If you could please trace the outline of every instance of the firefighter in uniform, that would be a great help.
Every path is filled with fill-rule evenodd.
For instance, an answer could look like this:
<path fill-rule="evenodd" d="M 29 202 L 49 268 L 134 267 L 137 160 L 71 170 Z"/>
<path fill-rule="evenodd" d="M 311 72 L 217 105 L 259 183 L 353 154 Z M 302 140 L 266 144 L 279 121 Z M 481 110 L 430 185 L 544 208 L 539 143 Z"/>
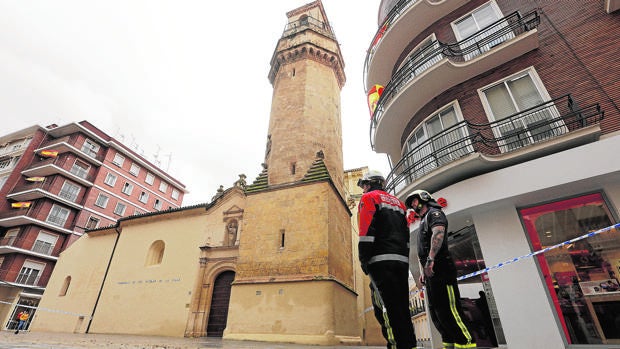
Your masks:
<path fill-rule="evenodd" d="M 406 218 L 406 208 L 400 200 L 384 191 L 383 187 L 385 182 L 383 175 L 379 171 L 370 170 L 358 182 L 364 193 L 361 198 L 358 209 L 359 229 L 359 257 L 362 269 L 370 278 L 371 296 L 375 315 L 382 328 L 383 335 L 387 342 L 387 349 L 409 349 L 416 348 L 416 339 L 409 308 L 409 230 Z"/>
<path fill-rule="evenodd" d="M 420 283 L 425 284 L 427 302 L 432 321 L 441 335 L 444 349 L 476 348 L 475 340 L 464 321 L 464 316 L 460 301 L 456 267 L 449 253 L 447 240 L 448 222 L 446 217 L 440 206 L 426 190 L 415 190 L 406 198 L 406 206 L 411 209 L 421 218 L 417 243 L 419 261 L 424 270 L 420 276 Z"/>

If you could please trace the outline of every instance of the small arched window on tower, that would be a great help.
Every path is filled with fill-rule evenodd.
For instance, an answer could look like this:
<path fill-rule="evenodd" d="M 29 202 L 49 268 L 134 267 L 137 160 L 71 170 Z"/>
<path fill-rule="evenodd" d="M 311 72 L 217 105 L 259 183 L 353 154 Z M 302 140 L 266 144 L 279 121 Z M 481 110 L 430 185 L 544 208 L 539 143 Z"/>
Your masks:
<path fill-rule="evenodd" d="M 302 15 L 300 18 L 300 25 L 303 26 L 308 26 L 309 22 L 308 21 L 308 16 L 306 15 Z"/>
<path fill-rule="evenodd" d="M 296 174 L 296 162 L 292 162 L 291 165 L 291 174 L 294 175 Z"/>
<path fill-rule="evenodd" d="M 162 262 L 165 248 L 165 244 L 162 240 L 158 240 L 153 242 L 150 247 L 146 259 L 145 266 L 149 266 L 158 265 Z"/>
<path fill-rule="evenodd" d="M 69 288 L 71 281 L 71 276 L 67 276 L 64 281 L 60 291 L 59 294 L 60 297 L 65 296 Z"/>

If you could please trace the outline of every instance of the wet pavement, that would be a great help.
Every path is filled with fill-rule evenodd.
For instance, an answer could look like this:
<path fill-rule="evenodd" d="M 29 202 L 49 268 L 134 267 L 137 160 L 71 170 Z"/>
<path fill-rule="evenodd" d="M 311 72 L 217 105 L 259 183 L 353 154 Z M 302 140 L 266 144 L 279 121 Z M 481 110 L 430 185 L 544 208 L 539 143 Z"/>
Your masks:
<path fill-rule="evenodd" d="M 52 333 L 46 332 L 22 332 L 15 334 L 11 331 L 0 331 L 0 349 L 72 349 L 95 348 L 134 349 L 202 349 L 207 348 L 230 349 L 327 349 L 339 348 L 360 349 L 377 349 L 386 347 L 372 346 L 351 346 L 347 345 L 337 346 L 324 346 L 261 342 L 243 341 L 230 341 L 219 338 L 179 338 L 148 336 L 93 334 Z"/>

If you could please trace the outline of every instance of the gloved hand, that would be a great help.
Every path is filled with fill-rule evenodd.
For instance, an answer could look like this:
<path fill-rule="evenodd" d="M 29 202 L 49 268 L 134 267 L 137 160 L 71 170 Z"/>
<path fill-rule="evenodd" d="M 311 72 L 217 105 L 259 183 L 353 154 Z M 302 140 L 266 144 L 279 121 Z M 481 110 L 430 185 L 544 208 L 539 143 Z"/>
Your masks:
<path fill-rule="evenodd" d="M 361 266 L 362 270 L 364 273 L 364 274 L 368 275 L 368 264 L 364 262 L 361 262 Z"/>

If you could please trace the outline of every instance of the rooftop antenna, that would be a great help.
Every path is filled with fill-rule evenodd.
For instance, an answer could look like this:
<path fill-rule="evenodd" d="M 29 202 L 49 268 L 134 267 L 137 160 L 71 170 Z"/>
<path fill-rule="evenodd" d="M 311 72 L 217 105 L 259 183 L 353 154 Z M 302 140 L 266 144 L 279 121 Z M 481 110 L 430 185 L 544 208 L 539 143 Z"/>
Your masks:
<path fill-rule="evenodd" d="M 161 149 L 161 148 L 159 144 L 157 144 L 157 149 L 154 155 L 153 154 L 154 160 L 154 162 L 157 167 L 160 167 L 161 165 L 161 161 L 159 160 L 159 156 Z"/>

